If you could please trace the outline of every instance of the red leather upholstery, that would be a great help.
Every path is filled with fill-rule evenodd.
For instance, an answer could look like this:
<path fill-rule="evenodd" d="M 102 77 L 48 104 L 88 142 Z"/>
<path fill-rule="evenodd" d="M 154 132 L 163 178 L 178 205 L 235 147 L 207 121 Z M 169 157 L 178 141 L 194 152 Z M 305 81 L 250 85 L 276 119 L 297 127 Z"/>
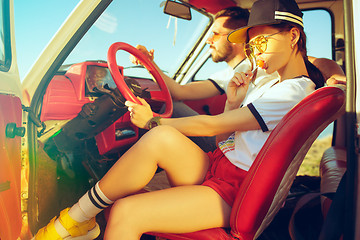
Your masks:
<path fill-rule="evenodd" d="M 262 232 L 270 223 L 284 202 L 300 165 L 308 150 L 321 131 L 344 112 L 345 99 L 345 95 L 343 90 L 337 87 L 324 87 L 319 89 L 304 99 L 287 114 L 272 132 L 251 167 L 238 193 L 232 210 L 230 222 L 232 230 L 219 228 L 184 234 L 167 234 L 152 233 L 150 234 L 174 240 L 189 239 L 197 240 L 210 239 L 240 239 L 244 240 L 253 239 L 259 236 Z"/>
<path fill-rule="evenodd" d="M 42 121 L 55 120 L 66 120 L 74 118 L 81 110 L 82 106 L 86 103 L 90 102 L 89 98 L 85 97 L 85 81 L 86 63 L 78 63 L 80 64 L 75 64 L 67 71 L 65 75 L 55 75 L 49 84 L 43 99 L 43 102 L 40 120 Z"/>
<path fill-rule="evenodd" d="M 235 2 L 231 0 L 190 0 L 189 3 L 194 6 L 201 9 L 205 9 L 208 13 L 215 14 L 219 11 L 225 8 L 233 6 L 236 6 Z"/>

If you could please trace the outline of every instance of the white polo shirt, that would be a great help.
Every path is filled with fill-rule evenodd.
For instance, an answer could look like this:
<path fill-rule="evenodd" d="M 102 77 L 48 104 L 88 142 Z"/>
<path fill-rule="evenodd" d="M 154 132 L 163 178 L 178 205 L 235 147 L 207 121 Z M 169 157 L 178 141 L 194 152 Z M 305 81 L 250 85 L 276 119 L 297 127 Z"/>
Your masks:
<path fill-rule="evenodd" d="M 219 143 L 219 147 L 227 158 L 235 165 L 240 168 L 248 171 L 253 162 L 267 139 L 271 132 L 280 121 L 286 113 L 290 111 L 294 106 L 304 98 L 315 90 L 315 84 L 307 77 L 301 76 L 296 78 L 287 80 L 280 82 L 276 80 L 269 81 L 261 86 L 257 85 L 250 91 L 242 105 L 248 107 L 255 117 L 261 127 L 261 130 L 255 130 L 242 132 L 238 131 L 234 133 L 226 140 Z"/>

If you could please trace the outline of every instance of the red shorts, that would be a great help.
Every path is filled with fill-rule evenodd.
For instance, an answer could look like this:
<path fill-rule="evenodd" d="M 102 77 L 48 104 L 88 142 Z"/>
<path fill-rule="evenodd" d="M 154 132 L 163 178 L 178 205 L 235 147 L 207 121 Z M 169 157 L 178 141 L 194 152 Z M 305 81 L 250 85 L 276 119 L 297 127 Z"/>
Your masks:
<path fill-rule="evenodd" d="M 237 193 L 247 173 L 248 172 L 237 167 L 231 163 L 219 148 L 214 151 L 208 153 L 210 164 L 209 169 L 206 175 L 205 180 L 202 185 L 208 186 L 215 190 L 231 207 L 234 202 Z"/>

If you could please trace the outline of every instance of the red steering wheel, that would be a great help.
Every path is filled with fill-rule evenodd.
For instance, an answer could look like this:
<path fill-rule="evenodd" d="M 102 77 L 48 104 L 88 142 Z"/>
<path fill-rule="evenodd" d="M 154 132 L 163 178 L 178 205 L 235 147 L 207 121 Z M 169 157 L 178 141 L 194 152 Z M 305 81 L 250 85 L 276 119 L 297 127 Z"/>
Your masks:
<path fill-rule="evenodd" d="M 109 69 L 115 83 L 119 90 L 122 94 L 126 100 L 141 104 L 141 103 L 128 87 L 124 80 L 123 72 L 120 72 L 116 60 L 116 54 L 118 50 L 123 50 L 135 56 L 139 60 L 155 79 L 161 90 L 161 94 L 156 94 L 156 96 L 152 96 L 151 98 L 158 101 L 165 102 L 165 112 L 161 114 L 153 113 L 154 116 L 171 117 L 173 109 L 172 99 L 168 89 L 163 79 L 160 74 L 152 63 L 142 52 L 130 45 L 126 43 L 122 42 L 116 42 L 109 47 L 107 56 L 108 64 Z"/>

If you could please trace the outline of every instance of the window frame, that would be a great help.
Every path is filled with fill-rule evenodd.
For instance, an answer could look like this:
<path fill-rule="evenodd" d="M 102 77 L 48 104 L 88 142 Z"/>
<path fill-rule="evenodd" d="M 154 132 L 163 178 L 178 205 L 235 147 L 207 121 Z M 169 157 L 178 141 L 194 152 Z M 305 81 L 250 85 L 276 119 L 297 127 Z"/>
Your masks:
<path fill-rule="evenodd" d="M 307 11 L 322 10 L 328 13 L 330 17 L 331 23 L 330 22 L 331 34 L 331 54 L 332 60 L 336 61 L 335 60 L 336 56 L 336 51 L 335 26 L 335 18 L 333 13 L 330 9 L 323 7 L 316 7 L 312 8 L 305 8 L 300 10 L 303 12 Z M 305 27 L 306 29 L 306 26 Z"/>
<path fill-rule="evenodd" d="M 10 21 L 10 5 L 9 0 L 3 0 L 1 1 L 2 7 L 2 17 L 3 23 L 1 27 L 0 25 L 0 32 L 2 29 L 3 33 L 3 43 L 2 41 L 4 52 L 4 59 L 0 59 L 0 71 L 7 72 L 10 70 L 12 59 L 11 46 L 11 42 Z"/>

